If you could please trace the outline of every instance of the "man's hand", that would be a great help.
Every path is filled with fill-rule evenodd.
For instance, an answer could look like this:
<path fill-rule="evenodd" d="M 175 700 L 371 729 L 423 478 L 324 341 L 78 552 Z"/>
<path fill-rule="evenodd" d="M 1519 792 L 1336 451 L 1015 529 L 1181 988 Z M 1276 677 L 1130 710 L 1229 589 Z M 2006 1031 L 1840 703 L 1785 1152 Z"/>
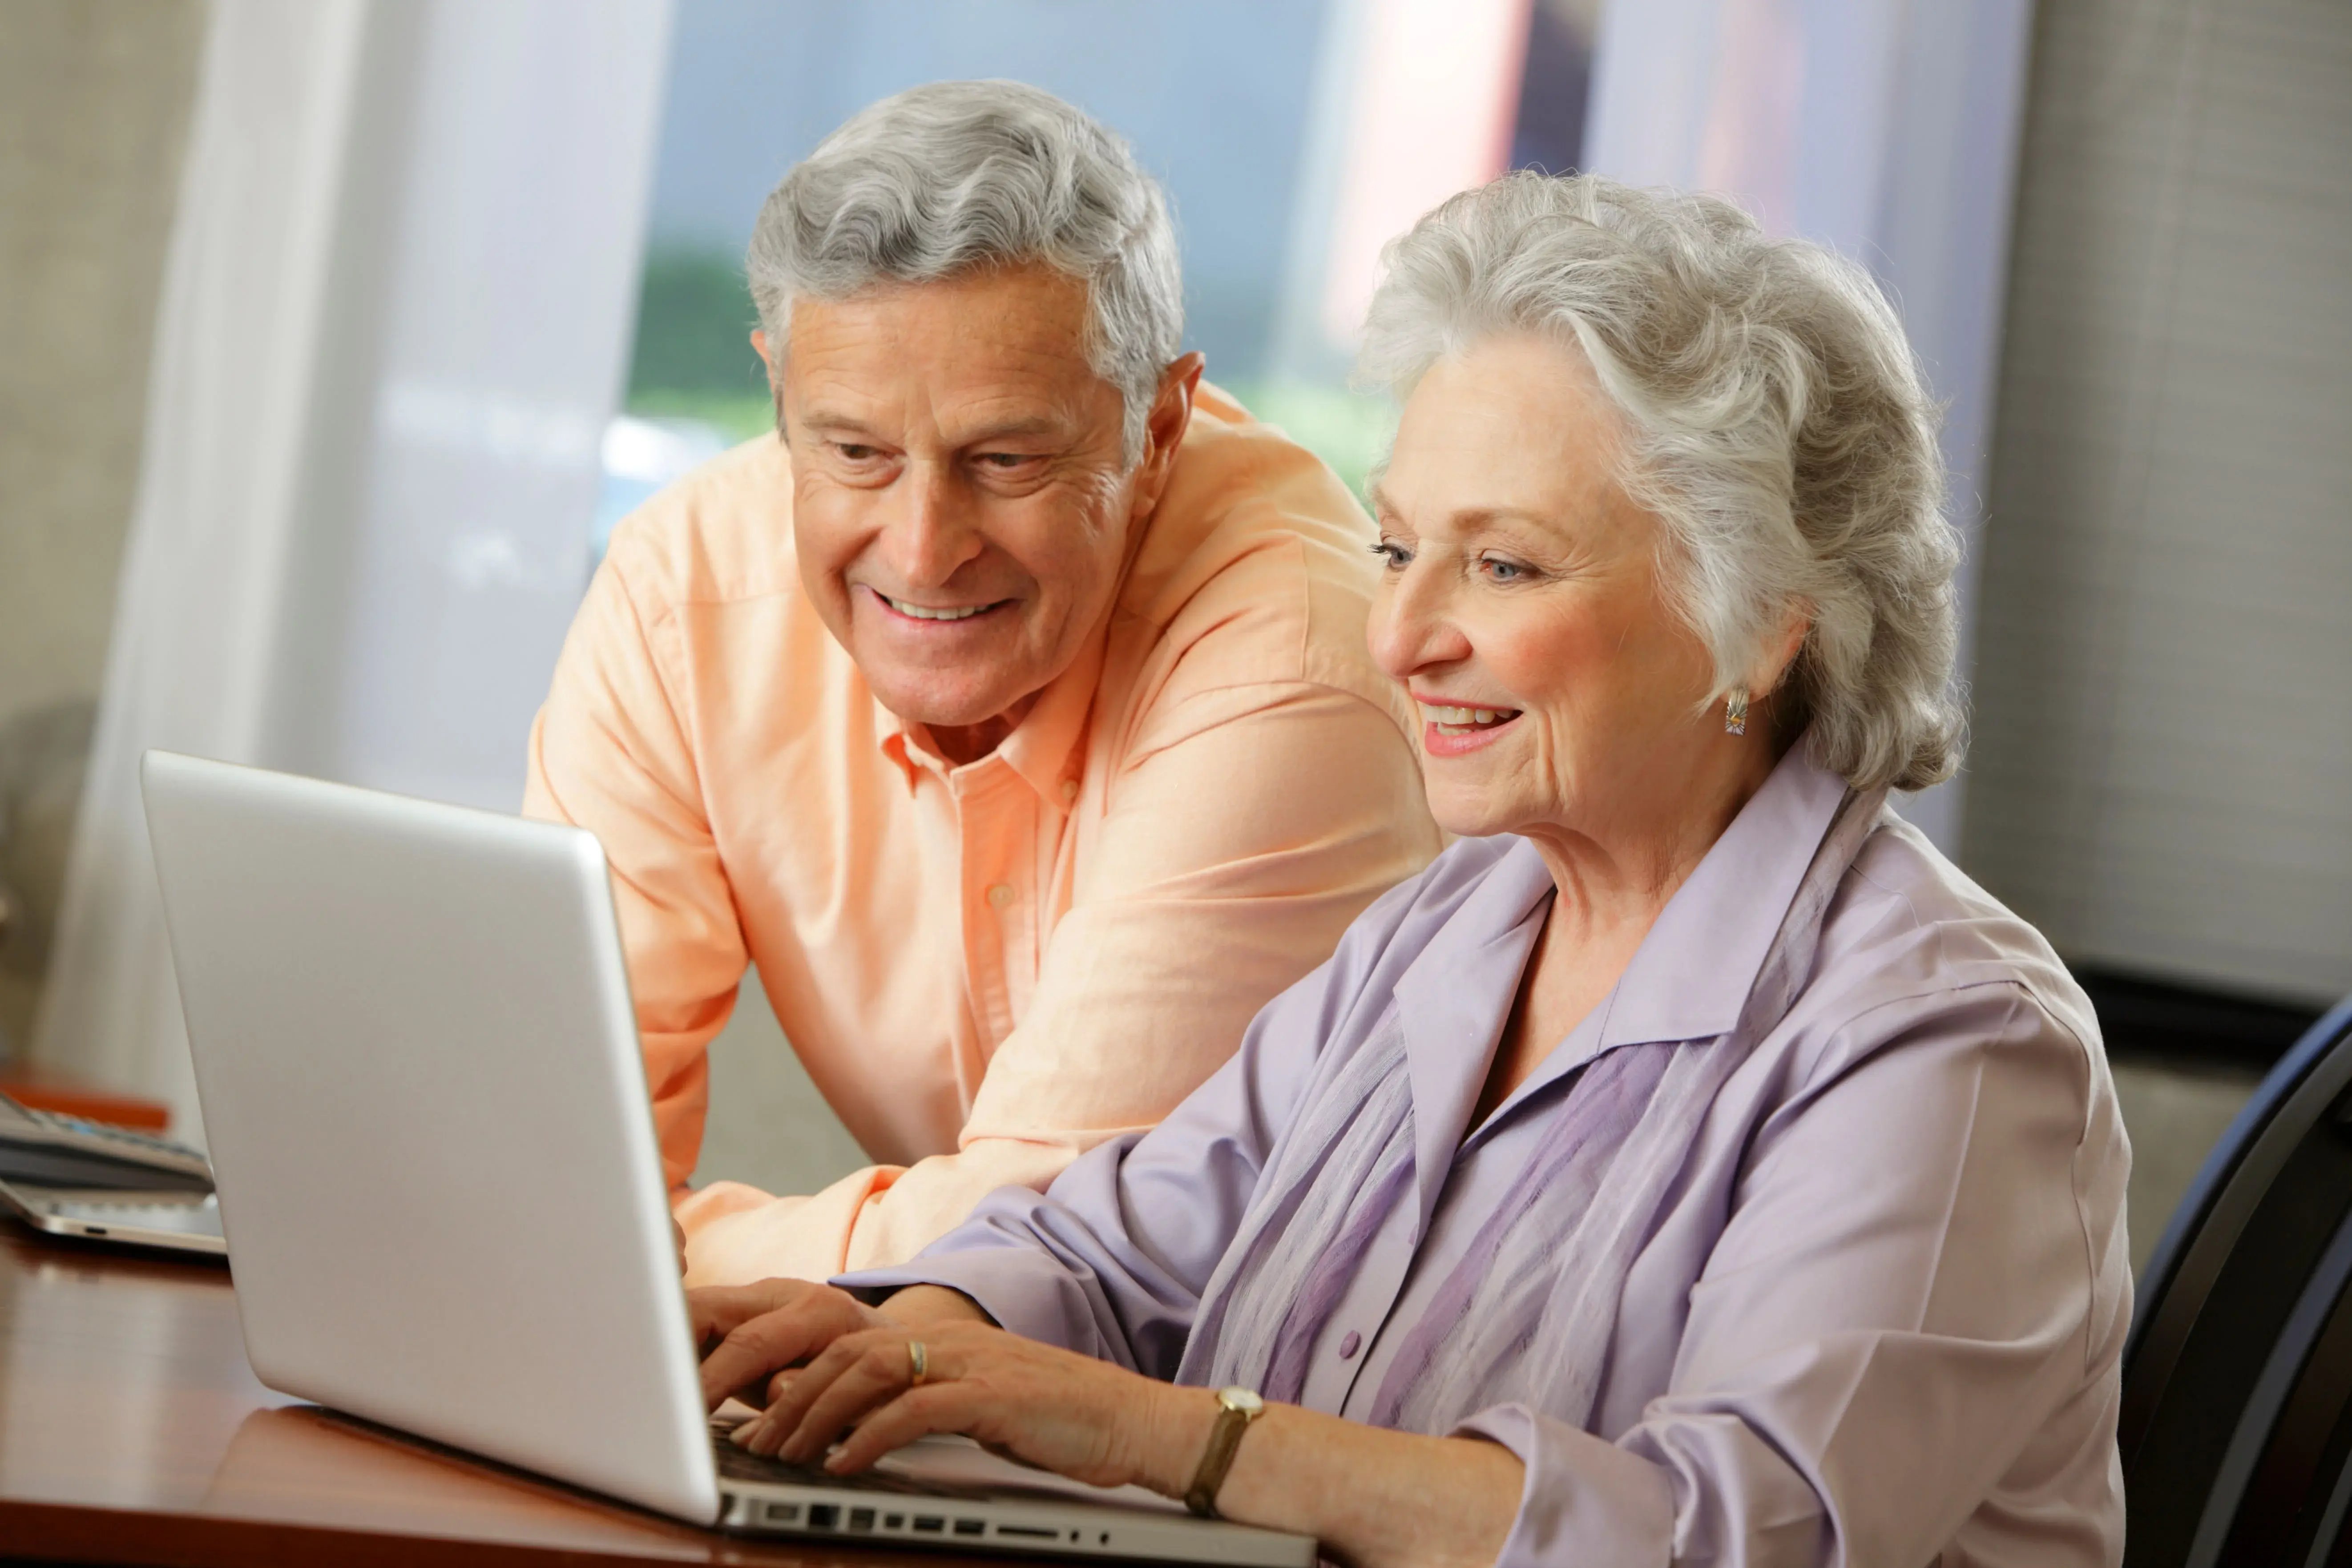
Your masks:
<path fill-rule="evenodd" d="M 755 1406 L 764 1406 L 787 1380 L 779 1374 L 807 1363 L 843 1335 L 886 1325 L 889 1320 L 835 1288 L 802 1280 L 772 1278 L 752 1285 L 689 1289 L 687 1293 L 690 1321 L 701 1360 L 701 1385 L 707 1407 L 714 1409 L 732 1394 Z"/>

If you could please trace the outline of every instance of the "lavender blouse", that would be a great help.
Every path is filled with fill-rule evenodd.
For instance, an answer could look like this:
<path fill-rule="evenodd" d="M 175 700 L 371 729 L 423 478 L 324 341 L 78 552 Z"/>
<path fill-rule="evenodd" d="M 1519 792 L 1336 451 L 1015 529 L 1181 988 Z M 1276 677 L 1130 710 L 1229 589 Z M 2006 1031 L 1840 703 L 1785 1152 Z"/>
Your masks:
<path fill-rule="evenodd" d="M 1511 1403 L 1479 1412 L 1460 1430 L 1506 1445 L 1526 1463 L 1526 1487 L 1503 1564 L 2094 1564 L 2120 1561 L 2123 1496 L 2114 1432 L 2130 1287 L 2122 1203 L 2129 1155 L 2091 1008 L 2040 935 L 1969 881 L 1915 831 L 1889 816 L 1868 837 L 1827 908 L 1811 974 L 1789 1011 L 1717 1094 L 1624 1288 L 1589 1431 Z M 1611 994 L 1482 1125 L 1466 1125 L 1553 889 L 1533 847 L 1514 837 L 1461 841 L 1357 920 L 1330 961 L 1263 1009 L 1236 1057 L 1153 1131 L 1116 1140 L 1074 1163 L 1045 1194 L 1007 1187 L 905 1267 L 843 1277 L 861 1290 L 933 1282 L 966 1292 L 1007 1329 L 1163 1378 L 1174 1374 L 1202 1289 L 1234 1235 L 1268 1155 L 1325 1053 L 1357 1047 L 1334 1026 L 1366 984 L 1392 985 L 1404 1041 L 1415 1142 L 1412 1189 L 1389 1214 L 1311 1349 L 1301 1404 L 1361 1420 L 1398 1349 L 1510 1184 L 1585 1063 L 1622 1045 L 1709 1039 L 1730 1030 L 1845 787 L 1795 747 L 1672 900 Z"/>

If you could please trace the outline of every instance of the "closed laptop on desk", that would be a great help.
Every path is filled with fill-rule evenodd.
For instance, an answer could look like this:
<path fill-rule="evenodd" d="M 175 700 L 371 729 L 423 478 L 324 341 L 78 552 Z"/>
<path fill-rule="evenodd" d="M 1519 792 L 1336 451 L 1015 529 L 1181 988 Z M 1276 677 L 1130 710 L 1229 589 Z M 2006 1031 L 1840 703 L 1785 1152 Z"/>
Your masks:
<path fill-rule="evenodd" d="M 147 810 L 249 1360 L 268 1386 L 690 1520 L 746 1529 L 1090 1555 L 1276 1565 L 1312 1563 L 1311 1540 L 1186 1517 L 1165 1500 L 1092 1500 L 1049 1478 L 1019 1476 L 974 1448 L 929 1445 L 864 1485 L 772 1467 L 720 1476 L 703 1405 L 603 852 L 587 832 L 152 752 L 142 770 Z"/>

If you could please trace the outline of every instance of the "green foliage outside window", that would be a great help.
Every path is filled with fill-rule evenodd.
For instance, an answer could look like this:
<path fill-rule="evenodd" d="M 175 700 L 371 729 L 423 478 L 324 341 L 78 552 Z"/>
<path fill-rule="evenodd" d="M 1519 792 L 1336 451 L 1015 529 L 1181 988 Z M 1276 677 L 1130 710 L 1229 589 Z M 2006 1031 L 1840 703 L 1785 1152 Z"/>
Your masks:
<path fill-rule="evenodd" d="M 646 264 L 626 411 L 646 418 L 696 420 L 711 426 L 731 443 L 750 438 L 771 428 L 773 417 L 761 364 L 747 341 L 757 321 L 738 262 L 723 253 L 667 248 L 651 253 Z M 1208 373 L 1255 413 L 1324 458 L 1359 496 L 1393 427 L 1394 415 L 1387 400 L 1314 382 L 1273 378 L 1223 382 L 1213 363 Z"/>

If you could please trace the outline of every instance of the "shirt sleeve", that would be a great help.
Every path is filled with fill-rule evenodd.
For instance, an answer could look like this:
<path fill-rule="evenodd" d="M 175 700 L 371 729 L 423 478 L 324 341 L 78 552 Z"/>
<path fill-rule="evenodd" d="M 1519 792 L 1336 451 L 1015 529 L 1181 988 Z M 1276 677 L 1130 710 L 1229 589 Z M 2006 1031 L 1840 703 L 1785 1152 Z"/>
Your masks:
<path fill-rule="evenodd" d="M 606 853 L 667 1184 L 681 1190 L 693 1169 L 707 1107 L 707 1044 L 728 1021 L 748 958 L 731 893 L 706 815 L 692 749 L 658 654 L 665 626 L 647 623 L 616 559 L 610 558 L 597 570 L 559 658 L 548 698 L 530 730 L 524 816 L 589 828 Z"/>
<path fill-rule="evenodd" d="M 2063 1495 L 2086 1418 L 2061 1418 L 2070 1401 L 2114 1402 L 2115 1379 L 2084 1376 L 2118 1348 L 2129 1292 L 2099 1291 L 2100 1265 L 2082 1201 L 2085 1173 L 2111 1175 L 2121 1132 L 2094 1125 L 2086 1047 L 2011 984 L 1967 991 L 1765 1122 L 1719 1241 L 1691 1294 L 1670 1386 L 1614 1444 L 1516 1405 L 1484 1412 L 1463 1429 L 1510 1447 L 1528 1467 L 1521 1507 L 1500 1562 L 1512 1568 L 1558 1564 L 1858 1564 L 1932 1562 L 2000 1481 L 2032 1500 L 2013 1518 L 1971 1522 L 2011 1534 L 2021 1561 L 2095 1564 L 2120 1558 L 2120 1522 L 2099 1499 Z M 2050 1491 L 2032 1498 L 2038 1439 L 2048 1433 Z"/>
<path fill-rule="evenodd" d="M 1204 1288 L 1241 1225 L 1270 1150 L 1292 1117 L 1323 1055 L 1367 992 L 1391 981 L 1400 958 L 1391 946 L 1400 924 L 1412 914 L 1416 885 L 1409 881 L 1382 897 L 1349 929 L 1331 958 L 1270 1002 L 1249 1026 L 1239 1051 L 1149 1132 L 1122 1135 L 1075 1160 L 1045 1193 L 1004 1187 L 982 1198 L 967 1221 L 904 1265 L 845 1275 L 835 1282 L 877 1299 L 913 1284 L 941 1284 L 967 1294 L 1010 1331 L 1164 1379 L 1174 1376 Z"/>
<path fill-rule="evenodd" d="M 1083 1152 L 1154 1126 L 1231 1058 L 1258 1008 L 1329 954 L 1350 921 L 1380 893 L 1419 870 L 1438 849 L 1411 745 L 1386 710 L 1364 698 L 1316 683 L 1286 680 L 1196 691 L 1154 713 L 1113 784 L 1104 815 L 1081 847 L 1076 898 L 1051 933 L 1029 1007 L 990 1059 L 955 1153 L 856 1173 L 809 1199 L 774 1198 L 740 1185 L 705 1189 L 679 1210 L 688 1233 L 689 1279 L 699 1284 L 782 1275 L 814 1278 L 901 1262 L 963 1221 L 986 1194 L 1004 1187 L 1043 1190 Z"/>

